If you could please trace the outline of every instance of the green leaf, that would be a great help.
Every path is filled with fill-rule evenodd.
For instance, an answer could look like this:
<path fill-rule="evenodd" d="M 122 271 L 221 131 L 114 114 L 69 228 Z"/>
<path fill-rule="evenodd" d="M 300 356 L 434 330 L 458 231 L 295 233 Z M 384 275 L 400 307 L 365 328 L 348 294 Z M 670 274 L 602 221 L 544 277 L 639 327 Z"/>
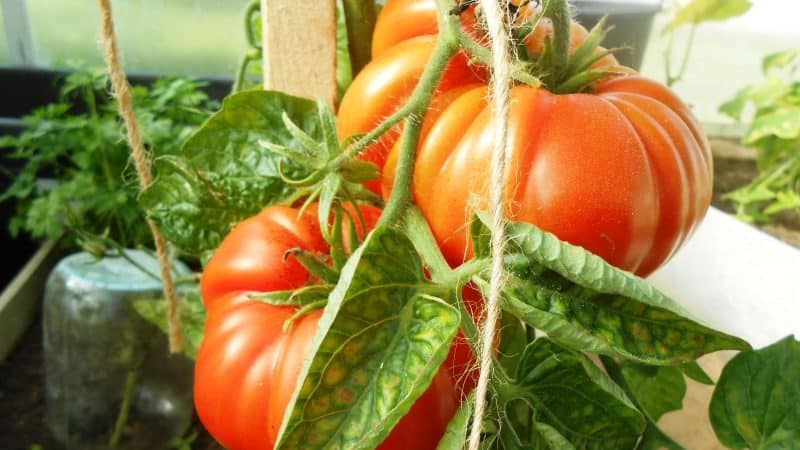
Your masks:
<path fill-rule="evenodd" d="M 183 146 L 181 155 L 157 159 L 154 163 L 159 174 L 155 181 L 141 196 L 140 201 L 168 240 L 187 253 L 198 255 L 215 249 L 227 233 L 240 221 L 258 212 L 264 207 L 284 200 L 295 191 L 281 178 L 279 168 L 302 175 L 304 169 L 295 166 L 284 157 L 259 145 L 258 141 L 267 141 L 277 146 L 298 149 L 304 145 L 294 137 L 298 130 L 321 143 L 323 138 L 318 119 L 316 102 L 277 92 L 253 90 L 233 94 L 225 100 L 220 111 L 213 115 Z M 297 126 L 297 130 L 289 130 L 284 123 L 284 116 Z"/>
<path fill-rule="evenodd" d="M 461 450 L 465 448 L 467 436 L 472 416 L 474 401 L 474 394 L 470 394 L 462 404 L 448 425 L 442 438 L 437 446 L 436 450 Z"/>
<path fill-rule="evenodd" d="M 764 210 L 764 213 L 768 215 L 776 214 L 786 210 L 796 210 L 800 211 L 800 194 L 796 191 L 777 191 L 774 202 Z"/>
<path fill-rule="evenodd" d="M 744 144 L 753 144 L 765 137 L 770 136 L 775 136 L 781 139 L 789 140 L 800 137 L 800 106 L 786 106 L 757 117 L 747 131 L 743 139 Z"/>
<path fill-rule="evenodd" d="M 179 289 L 179 299 L 180 319 L 185 339 L 183 353 L 192 360 L 196 359 L 199 348 L 204 335 L 204 326 L 206 314 L 200 294 L 198 285 L 194 285 L 190 288 L 183 287 Z M 169 330 L 167 319 L 167 303 L 165 299 L 142 299 L 133 301 L 133 306 L 136 312 L 147 321 L 155 325 L 166 334 Z"/>
<path fill-rule="evenodd" d="M 645 428 L 645 422 L 643 417 L 622 391 L 611 379 L 583 354 L 562 347 L 547 338 L 539 338 L 528 346 L 513 384 L 517 386 L 516 395 L 528 400 L 533 408 L 533 423 L 549 425 L 576 447 L 582 449 L 632 448 Z"/>
<path fill-rule="evenodd" d="M 460 316 L 457 309 L 425 293 L 433 287 L 426 279 L 421 261 L 408 237 L 393 229 L 381 228 L 373 231 L 344 266 L 340 280 L 330 297 L 312 346 L 313 357 L 306 362 L 300 376 L 300 388 L 295 392 L 282 429 L 279 445 L 281 449 L 305 449 L 328 448 L 372 449 L 384 440 L 395 425 L 409 410 L 418 397 L 427 389 L 448 353 L 459 326 Z"/>
<path fill-rule="evenodd" d="M 687 377 L 702 384 L 709 385 L 714 385 L 715 383 L 700 365 L 695 361 L 677 366 L 683 373 Z"/>
<path fill-rule="evenodd" d="M 670 365 L 692 361 L 702 354 L 724 349 L 750 349 L 749 345 L 741 339 L 713 330 L 688 318 L 683 308 L 642 279 L 612 266 L 599 257 L 580 247 L 564 242 L 531 224 L 510 222 L 507 226 L 506 235 L 509 239 L 506 267 L 508 274 L 501 301 L 504 308 L 532 326 L 545 332 L 552 338 L 572 348 L 615 356 L 653 365 Z M 474 249 L 480 258 L 489 255 L 489 232 L 480 219 L 473 222 Z"/>
<path fill-rule="evenodd" d="M 692 24 L 697 24 L 710 21 L 721 21 L 742 15 L 748 11 L 752 7 L 752 3 L 748 0 L 693 0 L 679 9 L 675 14 L 671 22 L 665 27 L 664 32 L 670 32 L 683 25 Z"/>
<path fill-rule="evenodd" d="M 776 77 L 770 77 L 760 83 L 748 86 L 739 91 L 734 98 L 722 104 L 719 109 L 720 113 L 724 114 L 738 121 L 741 120 L 742 113 L 747 104 L 752 103 L 756 109 L 771 107 L 776 104 L 780 98 L 785 96 L 790 92 L 791 88 L 784 80 Z"/>
<path fill-rule="evenodd" d="M 643 412 L 646 422 L 646 426 L 641 439 L 636 447 L 637 450 L 685 450 L 682 446 L 667 435 L 657 426 L 656 422 L 641 405 L 623 374 L 622 369 L 618 363 L 613 359 L 609 357 L 600 355 L 601 361 L 611 379 L 614 381 Z"/>
<path fill-rule="evenodd" d="M 648 366 L 631 362 L 622 362 L 621 367 L 622 373 L 630 389 L 632 396 L 636 398 L 641 406 L 655 422 L 665 413 L 681 409 L 683 405 L 683 399 L 686 393 L 686 384 L 682 372 L 678 367 L 670 366 Z"/>
<path fill-rule="evenodd" d="M 790 336 L 763 349 L 741 353 L 732 359 L 723 370 L 713 394 L 709 411 L 712 425 L 717 436 L 724 445 L 733 449 L 749 448 L 755 450 L 800 448 L 800 342 Z"/>
<path fill-rule="evenodd" d="M 533 427 L 548 449 L 553 450 L 574 450 L 577 448 L 554 428 L 542 422 L 536 422 Z"/>
<path fill-rule="evenodd" d="M 786 68 L 795 63 L 800 62 L 800 49 L 791 49 L 789 50 L 770 54 L 765 57 L 762 62 L 762 70 L 765 75 L 772 71 Z"/>

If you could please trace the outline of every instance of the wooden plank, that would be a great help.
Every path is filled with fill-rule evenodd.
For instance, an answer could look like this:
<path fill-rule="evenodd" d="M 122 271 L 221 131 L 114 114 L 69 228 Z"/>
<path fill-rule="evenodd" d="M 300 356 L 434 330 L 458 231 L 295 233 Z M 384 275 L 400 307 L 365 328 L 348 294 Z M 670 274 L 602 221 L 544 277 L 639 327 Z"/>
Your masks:
<path fill-rule="evenodd" d="M 336 97 L 336 0 L 311 0 L 300 3 L 293 0 L 262 0 L 263 44 L 263 72 L 265 89 L 277 90 L 301 97 L 324 100 L 333 104 Z"/>
<path fill-rule="evenodd" d="M 4 360 L 13 348 L 18 339 L 31 323 L 41 305 L 41 299 L 47 277 L 58 259 L 60 253 L 56 247 L 55 241 L 46 241 L 7 286 L 0 296 L 0 361 Z"/>

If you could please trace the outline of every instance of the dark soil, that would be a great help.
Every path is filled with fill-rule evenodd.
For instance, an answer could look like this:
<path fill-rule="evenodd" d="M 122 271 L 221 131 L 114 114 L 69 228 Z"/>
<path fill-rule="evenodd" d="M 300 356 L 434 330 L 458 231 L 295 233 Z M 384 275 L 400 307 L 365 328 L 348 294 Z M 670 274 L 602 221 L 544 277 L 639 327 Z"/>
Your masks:
<path fill-rule="evenodd" d="M 36 320 L 33 326 L 27 331 L 14 351 L 4 362 L 0 362 L 0 450 L 63 450 L 53 438 L 44 422 L 44 385 L 41 320 Z M 723 198 L 723 194 L 745 184 L 758 173 L 752 154 L 733 143 L 725 141 L 715 141 L 711 143 L 715 150 L 715 185 L 714 206 L 733 213 L 733 206 Z M 777 224 L 759 227 L 765 231 L 800 248 L 800 219 L 795 215 L 781 216 Z M 186 436 L 197 434 L 190 447 L 195 450 L 218 450 L 223 449 L 208 434 L 196 419 Z"/>

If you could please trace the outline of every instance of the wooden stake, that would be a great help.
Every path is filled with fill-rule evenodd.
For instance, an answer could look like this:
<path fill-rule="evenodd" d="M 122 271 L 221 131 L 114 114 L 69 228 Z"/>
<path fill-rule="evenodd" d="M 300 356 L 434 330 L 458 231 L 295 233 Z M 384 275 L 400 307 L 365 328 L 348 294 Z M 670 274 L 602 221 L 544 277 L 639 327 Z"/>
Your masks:
<path fill-rule="evenodd" d="M 262 0 L 261 5 L 263 29 L 263 72 L 265 89 L 282 91 L 297 96 L 328 101 L 332 105 L 336 97 L 336 0 L 309 0 L 299 3 L 293 0 Z"/>

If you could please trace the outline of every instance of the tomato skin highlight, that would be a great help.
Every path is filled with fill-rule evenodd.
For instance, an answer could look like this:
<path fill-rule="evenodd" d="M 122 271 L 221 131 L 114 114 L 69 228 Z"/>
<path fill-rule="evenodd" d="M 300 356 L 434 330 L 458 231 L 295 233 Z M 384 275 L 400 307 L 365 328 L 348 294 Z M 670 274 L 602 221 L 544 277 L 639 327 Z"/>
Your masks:
<path fill-rule="evenodd" d="M 207 266 L 201 281 L 201 290 L 207 310 L 204 338 L 199 349 L 195 370 L 194 398 L 198 415 L 209 432 L 229 450 L 266 450 L 274 448 L 284 417 L 304 361 L 310 350 L 322 309 L 297 318 L 285 332 L 283 324 L 297 312 L 297 307 L 271 305 L 252 299 L 252 295 L 272 291 L 298 288 L 310 282 L 307 270 L 291 257 L 285 257 L 286 251 L 295 248 L 316 252 L 326 252 L 327 244 L 321 236 L 314 207 L 300 216 L 295 208 L 272 206 L 238 225 L 225 239 Z M 431 385 L 378 448 L 382 450 L 419 449 L 434 449 L 459 405 L 459 398 L 449 373 L 442 367 L 435 377 Z M 360 206 L 366 229 L 371 231 L 380 216 L 380 210 L 370 206 Z M 365 229 L 358 224 L 358 232 L 363 236 Z M 346 205 L 346 209 L 354 214 L 354 207 Z"/>

